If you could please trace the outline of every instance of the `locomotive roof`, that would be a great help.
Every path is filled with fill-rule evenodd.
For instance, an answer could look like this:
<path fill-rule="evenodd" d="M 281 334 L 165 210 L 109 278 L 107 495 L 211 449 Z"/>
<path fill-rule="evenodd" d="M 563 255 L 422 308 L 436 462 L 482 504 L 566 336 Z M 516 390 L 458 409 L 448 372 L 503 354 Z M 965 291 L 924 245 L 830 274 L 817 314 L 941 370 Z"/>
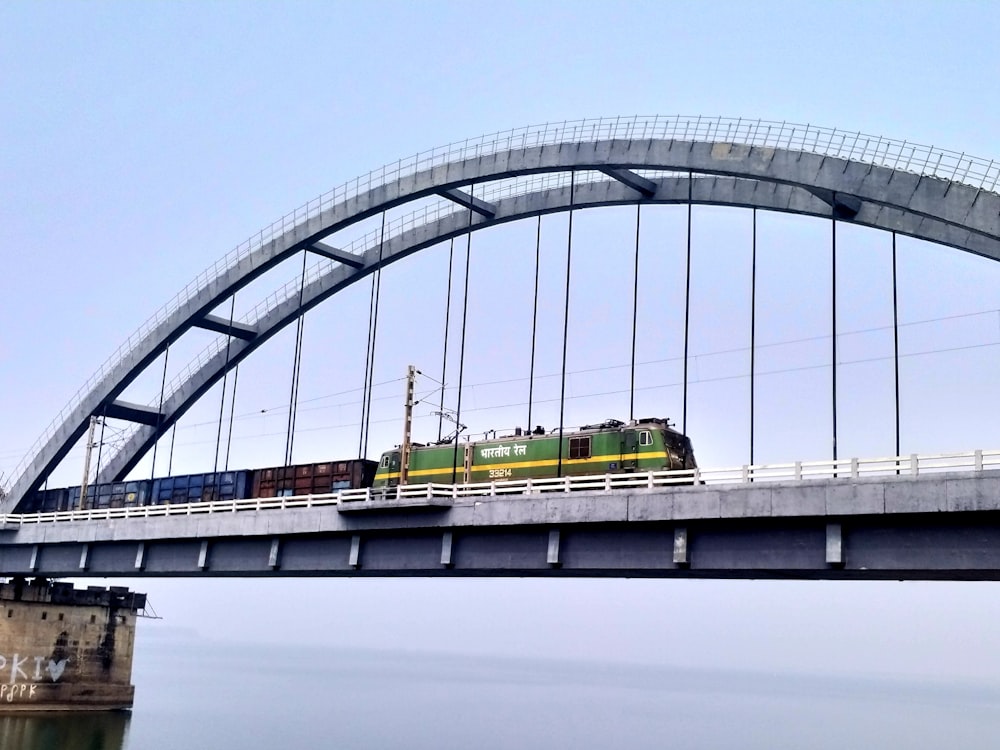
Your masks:
<path fill-rule="evenodd" d="M 585 425 L 576 429 L 564 429 L 564 436 L 589 435 L 607 432 L 618 431 L 622 429 L 661 429 L 678 436 L 686 439 L 685 435 L 673 428 L 667 418 L 648 417 L 638 419 L 631 423 L 621 422 L 620 420 L 610 419 L 596 425 Z M 514 440 L 529 440 L 550 437 L 557 433 L 557 428 L 540 434 L 533 434 L 529 431 L 525 431 L 520 435 L 508 434 L 468 441 L 468 444 L 476 445 L 509 441 Z M 454 443 L 436 444 L 424 444 L 415 442 L 410 445 L 415 448 L 420 447 L 442 447 L 446 445 L 454 445 Z M 399 445 L 391 450 L 385 452 L 399 452 Z"/>

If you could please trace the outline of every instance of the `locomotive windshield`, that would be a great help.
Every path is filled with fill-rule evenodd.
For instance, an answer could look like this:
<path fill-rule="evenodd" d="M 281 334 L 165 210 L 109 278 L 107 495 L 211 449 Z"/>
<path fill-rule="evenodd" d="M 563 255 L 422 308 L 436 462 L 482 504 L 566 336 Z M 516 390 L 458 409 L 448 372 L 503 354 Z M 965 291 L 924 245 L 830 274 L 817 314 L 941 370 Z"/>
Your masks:
<path fill-rule="evenodd" d="M 671 431 L 665 433 L 665 441 L 668 447 L 679 455 L 684 456 L 692 456 L 691 442 L 687 436 Z"/>

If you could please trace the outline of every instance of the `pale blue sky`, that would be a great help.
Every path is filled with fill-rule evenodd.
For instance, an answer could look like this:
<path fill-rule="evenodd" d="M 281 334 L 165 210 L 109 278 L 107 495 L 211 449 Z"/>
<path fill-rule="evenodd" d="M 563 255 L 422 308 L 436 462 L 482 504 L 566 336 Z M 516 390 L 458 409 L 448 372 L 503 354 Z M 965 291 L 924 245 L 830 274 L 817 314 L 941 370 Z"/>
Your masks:
<path fill-rule="evenodd" d="M 6 270 L 0 334 L 0 471 L 8 471 L 78 386 L 132 330 L 207 265 L 256 231 L 306 200 L 386 162 L 455 140 L 526 124 L 603 115 L 673 113 L 758 117 L 843 127 L 999 159 L 994 5 L 987 3 L 142 3 L 5 3 L 0 7 L 0 231 Z M 757 582 L 332 581 L 141 583 L 169 623 L 217 635 L 230 625 L 241 639 L 272 639 L 289 630 L 348 644 L 583 654 L 682 662 L 708 650 L 719 665 L 739 659 L 766 666 L 995 675 L 1000 652 L 990 630 L 974 624 L 996 620 L 991 585 L 789 584 Z M 708 355 L 746 342 L 748 214 L 695 209 L 694 373 L 706 383 L 692 391 L 692 436 L 703 464 L 746 461 L 746 385 L 743 359 Z M 518 225 L 474 240 L 472 331 L 465 407 L 479 430 L 521 421 L 522 383 L 496 390 L 486 380 L 523 377 L 534 226 Z M 995 429 L 997 348 L 991 345 L 950 355 L 913 357 L 905 378 L 904 450 L 958 450 L 1000 445 Z M 341 353 L 364 345 L 363 290 L 356 290 L 307 319 L 303 396 L 326 408 L 302 412 L 301 460 L 319 460 L 354 444 L 355 397 L 330 395 L 360 384 L 360 362 Z M 826 223 L 761 216 L 763 342 L 828 334 Z M 395 380 L 409 361 L 437 373 L 445 254 L 437 249 L 388 272 L 378 380 Z M 625 361 L 628 343 L 613 331 L 627 316 L 628 274 L 602 274 L 602 251 L 629 251 L 632 212 L 618 209 L 574 219 L 581 249 L 575 299 L 607 323 L 607 334 L 574 339 L 569 365 L 575 370 Z M 901 317 L 911 321 L 1000 308 L 997 269 L 985 261 L 901 240 Z M 760 393 L 762 460 L 826 457 L 829 447 L 828 370 L 778 375 Z M 242 387 L 237 430 L 236 467 L 281 461 L 290 338 L 284 335 L 256 356 L 265 361 Z M 643 214 L 648 332 L 640 359 L 665 360 L 677 353 L 677 326 L 653 324 L 676 313 L 683 212 Z M 888 363 L 843 368 L 842 455 L 891 452 Z M 844 228 L 844 331 L 888 322 L 886 236 Z M 996 341 L 1000 317 L 981 317 L 908 329 L 910 352 Z M 569 383 L 579 422 L 621 416 L 626 398 L 590 396 L 615 389 L 609 375 L 576 373 Z M 179 436 L 178 465 L 199 472 L 213 448 L 217 395 Z M 650 367 L 646 409 L 677 417 L 676 363 Z M 827 341 L 762 353 L 761 364 L 780 370 L 823 363 Z M 398 440 L 397 384 L 382 389 L 373 452 Z M 543 228 L 553 285 L 565 245 L 565 218 L 552 217 Z M 885 332 L 845 342 L 845 359 L 885 355 Z M 559 340 L 553 317 L 542 325 L 548 341 Z M 541 371 L 558 366 L 551 345 Z"/>

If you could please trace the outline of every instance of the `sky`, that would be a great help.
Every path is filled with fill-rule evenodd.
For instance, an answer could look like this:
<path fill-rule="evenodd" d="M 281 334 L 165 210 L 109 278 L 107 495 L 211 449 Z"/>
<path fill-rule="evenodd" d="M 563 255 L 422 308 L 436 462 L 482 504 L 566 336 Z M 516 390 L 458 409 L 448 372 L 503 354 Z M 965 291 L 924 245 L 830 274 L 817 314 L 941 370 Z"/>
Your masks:
<path fill-rule="evenodd" d="M 676 113 L 758 118 L 838 127 L 999 159 L 994 48 L 998 14 L 989 3 L 504 3 L 13 2 L 0 5 L 0 228 L 6 283 L 0 298 L 0 471 L 6 475 L 87 377 L 148 317 L 207 266 L 270 222 L 337 185 L 408 155 L 486 132 L 582 117 Z M 208 638 L 277 642 L 292 632 L 305 642 L 688 663 L 784 670 L 837 670 L 996 679 L 1000 645 L 986 624 L 995 621 L 994 584 L 317 579 L 264 581 L 137 581 L 165 620 L 149 627 L 188 629 Z M 1000 278 L 993 262 L 900 237 L 901 442 L 903 453 L 995 448 L 998 405 L 990 377 L 1000 363 Z M 826 459 L 830 452 L 829 224 L 819 220 L 762 214 L 758 218 L 758 378 L 755 450 L 759 461 Z M 698 206 L 693 210 L 690 433 L 702 466 L 735 465 L 748 461 L 749 213 Z M 525 424 L 536 224 L 530 220 L 473 236 L 463 417 L 472 432 Z M 567 424 L 626 416 L 635 209 L 615 208 L 575 215 Z M 840 454 L 862 456 L 893 454 L 890 237 L 880 232 L 840 227 Z M 418 439 L 436 438 L 434 379 L 440 377 L 448 248 L 438 246 L 399 263 L 384 274 L 370 456 L 399 442 L 404 366 L 421 367 Z M 361 283 L 306 317 L 296 462 L 356 454 L 369 287 Z M 637 409 L 679 419 L 685 209 L 665 206 L 642 214 Z M 248 361 L 236 401 L 230 467 L 247 468 L 282 462 L 294 332 L 284 331 Z M 533 421 L 557 424 L 560 320 L 568 219 L 562 214 L 543 221 L 537 398 Z M 216 463 L 219 390 L 208 394 L 178 428 L 173 471 L 210 471 Z M 298 271 L 291 263 L 237 298 L 238 314 Z M 172 374 L 212 339 L 202 333 L 172 355 Z M 137 382 L 133 401 L 156 397 L 161 371 Z M 59 475 L 63 484 L 78 484 L 82 461 L 77 450 Z M 135 475 L 165 474 L 163 445 L 155 467 L 143 462 Z M 454 314 L 448 340 L 456 347 L 460 330 Z M 445 380 L 455 385 L 457 360 L 452 358 Z M 455 265 L 464 265 L 464 242 L 458 241 Z"/>

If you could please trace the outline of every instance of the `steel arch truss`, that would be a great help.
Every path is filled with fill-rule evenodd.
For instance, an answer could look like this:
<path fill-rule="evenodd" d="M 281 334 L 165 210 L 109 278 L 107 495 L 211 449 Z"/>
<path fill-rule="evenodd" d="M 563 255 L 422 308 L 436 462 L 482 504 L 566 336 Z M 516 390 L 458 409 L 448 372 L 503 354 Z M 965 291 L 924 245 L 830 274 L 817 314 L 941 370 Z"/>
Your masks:
<path fill-rule="evenodd" d="M 168 429 L 213 385 L 272 336 L 308 310 L 381 267 L 463 233 L 570 208 L 569 172 L 581 175 L 574 192 L 573 209 L 632 204 L 701 204 L 764 209 L 832 219 L 896 232 L 1000 261 L 1000 195 L 969 183 L 809 150 L 713 140 L 633 139 L 609 138 L 510 148 L 432 166 L 361 190 L 297 222 L 229 265 L 150 330 L 86 393 L 31 457 L 0 508 L 9 512 L 44 480 L 82 436 L 92 415 L 116 416 L 136 423 L 134 431 L 119 452 L 101 470 L 99 482 L 122 479 Z M 117 397 L 172 343 L 194 326 L 217 331 L 223 343 L 188 369 L 158 409 L 123 403 Z M 322 271 L 306 281 L 300 304 L 298 290 L 237 325 L 210 314 L 242 287 L 302 249 L 326 258 Z M 378 243 L 347 250 L 322 242 L 326 237 L 384 211 L 437 195 L 451 209 L 426 215 L 386 237 L 380 254 Z M 505 181 L 530 176 L 519 189 L 497 189 Z"/>

